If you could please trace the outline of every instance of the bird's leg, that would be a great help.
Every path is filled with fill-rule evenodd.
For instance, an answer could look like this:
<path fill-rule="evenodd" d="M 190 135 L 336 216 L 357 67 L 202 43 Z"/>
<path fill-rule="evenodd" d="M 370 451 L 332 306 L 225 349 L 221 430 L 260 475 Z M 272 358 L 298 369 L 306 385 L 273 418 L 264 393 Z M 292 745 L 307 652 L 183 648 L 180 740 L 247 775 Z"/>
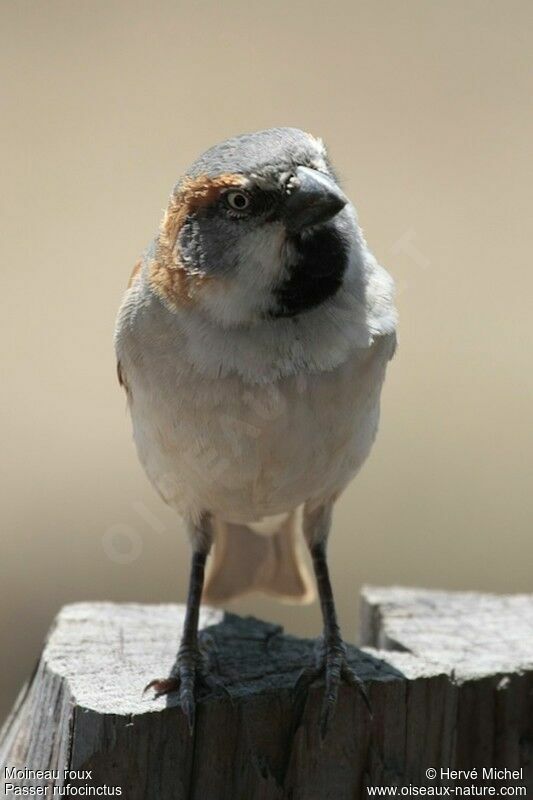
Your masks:
<path fill-rule="evenodd" d="M 314 674 L 323 674 L 325 678 L 325 689 L 320 724 L 322 738 L 326 735 L 336 707 L 339 686 L 342 679 L 357 688 L 362 694 L 367 706 L 370 710 L 368 698 L 364 685 L 348 664 L 346 654 L 346 647 L 343 641 L 339 627 L 327 561 L 326 548 L 331 523 L 332 503 L 328 503 L 311 510 L 304 508 L 304 533 L 312 558 L 322 613 L 324 627 L 320 650 L 318 667 Z"/>
<path fill-rule="evenodd" d="M 212 543 L 211 521 L 208 515 L 204 515 L 198 524 L 191 527 L 190 532 L 193 548 L 189 586 L 183 630 L 175 667 L 175 675 L 164 679 L 157 679 L 150 682 L 144 690 L 154 689 L 156 697 L 175 691 L 179 691 L 181 707 L 187 718 L 190 731 L 193 732 L 195 716 L 195 693 L 197 678 L 209 684 L 203 669 L 202 656 L 199 649 L 198 636 L 199 613 L 204 581 L 205 565 Z"/>

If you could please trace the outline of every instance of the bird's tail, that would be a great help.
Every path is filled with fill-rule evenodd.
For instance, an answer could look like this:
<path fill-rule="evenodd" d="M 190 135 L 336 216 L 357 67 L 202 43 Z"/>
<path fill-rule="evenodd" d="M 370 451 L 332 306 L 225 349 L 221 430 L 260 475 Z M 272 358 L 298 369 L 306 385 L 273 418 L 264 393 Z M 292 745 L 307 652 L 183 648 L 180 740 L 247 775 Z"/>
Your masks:
<path fill-rule="evenodd" d="M 210 603 L 221 603 L 250 592 L 259 591 L 289 602 L 302 604 L 311 602 L 314 597 L 314 587 L 304 562 L 298 537 L 298 521 L 297 512 L 291 512 L 277 525 L 275 530 L 266 534 L 257 532 L 257 527 L 214 520 L 214 558 L 207 578 L 203 599 Z"/>

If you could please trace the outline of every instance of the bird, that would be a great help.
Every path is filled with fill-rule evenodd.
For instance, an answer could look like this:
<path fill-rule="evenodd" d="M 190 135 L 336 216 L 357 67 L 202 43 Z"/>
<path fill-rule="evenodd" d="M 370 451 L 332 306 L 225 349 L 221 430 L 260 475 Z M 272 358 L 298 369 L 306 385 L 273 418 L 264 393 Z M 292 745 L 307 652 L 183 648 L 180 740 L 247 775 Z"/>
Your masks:
<path fill-rule="evenodd" d="M 157 696 L 175 691 L 192 732 L 198 688 L 209 679 L 198 630 L 200 603 L 223 603 L 254 590 L 294 603 L 313 600 L 313 582 L 305 564 L 304 547 L 309 551 L 324 624 L 311 673 L 325 679 L 320 722 L 322 735 L 328 733 L 342 681 L 364 688 L 348 661 L 338 621 L 326 554 L 335 503 L 369 455 L 378 427 L 381 391 L 388 363 L 395 353 L 397 320 L 393 280 L 368 249 L 354 207 L 342 189 L 322 139 L 297 128 L 277 127 L 228 138 L 200 155 L 175 184 L 156 235 L 134 267 L 118 313 L 115 334 L 118 380 L 125 390 L 139 459 L 156 491 L 183 518 L 192 552 L 185 618 L 174 674 L 148 683 Z"/>

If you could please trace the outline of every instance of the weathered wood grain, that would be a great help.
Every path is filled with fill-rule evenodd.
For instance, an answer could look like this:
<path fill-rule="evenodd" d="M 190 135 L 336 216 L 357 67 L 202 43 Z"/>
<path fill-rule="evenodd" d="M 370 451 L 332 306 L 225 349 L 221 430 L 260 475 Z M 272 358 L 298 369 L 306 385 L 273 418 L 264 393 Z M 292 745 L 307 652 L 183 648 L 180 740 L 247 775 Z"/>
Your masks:
<path fill-rule="evenodd" d="M 523 771 L 524 784 L 533 797 L 533 595 L 515 595 L 503 596 L 470 592 L 450 592 L 403 588 L 386 588 L 366 587 L 362 593 L 360 645 L 377 648 L 381 657 L 387 658 L 386 652 L 407 651 L 430 666 L 445 670 L 457 691 L 457 704 L 452 766 L 458 769 L 498 768 Z"/>
<path fill-rule="evenodd" d="M 342 687 L 334 726 L 323 744 L 318 737 L 322 685 L 298 693 L 294 688 L 302 668 L 314 662 L 314 643 L 283 634 L 278 626 L 209 609 L 202 610 L 201 626 L 207 658 L 226 689 L 200 696 L 195 735 L 191 737 L 174 695 L 156 700 L 141 693 L 148 680 L 170 673 L 175 660 L 183 616 L 182 606 L 91 603 L 65 606 L 54 623 L 36 671 L 21 694 L 0 736 L 0 766 L 4 782 L 4 767 L 92 770 L 91 787 L 119 787 L 129 800 L 343 800 L 366 797 L 365 786 L 427 785 L 425 769 L 466 765 L 473 758 L 512 768 L 517 764 L 530 770 L 533 715 L 533 597 L 503 598 L 390 589 L 366 589 L 363 596 L 362 638 L 365 650 L 349 647 L 350 661 L 367 685 L 375 715 L 370 719 L 362 699 L 351 687 Z M 61 776 L 48 780 L 19 780 L 18 785 L 66 785 Z"/>

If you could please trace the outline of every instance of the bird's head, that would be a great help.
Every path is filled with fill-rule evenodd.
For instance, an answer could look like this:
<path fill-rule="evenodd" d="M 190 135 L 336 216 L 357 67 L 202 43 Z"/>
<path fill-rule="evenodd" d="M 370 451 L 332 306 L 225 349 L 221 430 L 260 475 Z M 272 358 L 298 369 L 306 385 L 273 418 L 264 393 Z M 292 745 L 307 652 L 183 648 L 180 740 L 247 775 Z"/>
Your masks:
<path fill-rule="evenodd" d="M 229 139 L 208 150 L 194 163 L 174 189 L 157 238 L 154 258 L 150 266 L 151 287 L 170 308 L 195 307 L 224 326 L 252 324 L 262 320 L 296 316 L 316 307 L 333 296 L 341 287 L 356 229 L 354 214 L 337 183 L 321 141 L 300 130 L 292 128 L 275 128 Z"/>

